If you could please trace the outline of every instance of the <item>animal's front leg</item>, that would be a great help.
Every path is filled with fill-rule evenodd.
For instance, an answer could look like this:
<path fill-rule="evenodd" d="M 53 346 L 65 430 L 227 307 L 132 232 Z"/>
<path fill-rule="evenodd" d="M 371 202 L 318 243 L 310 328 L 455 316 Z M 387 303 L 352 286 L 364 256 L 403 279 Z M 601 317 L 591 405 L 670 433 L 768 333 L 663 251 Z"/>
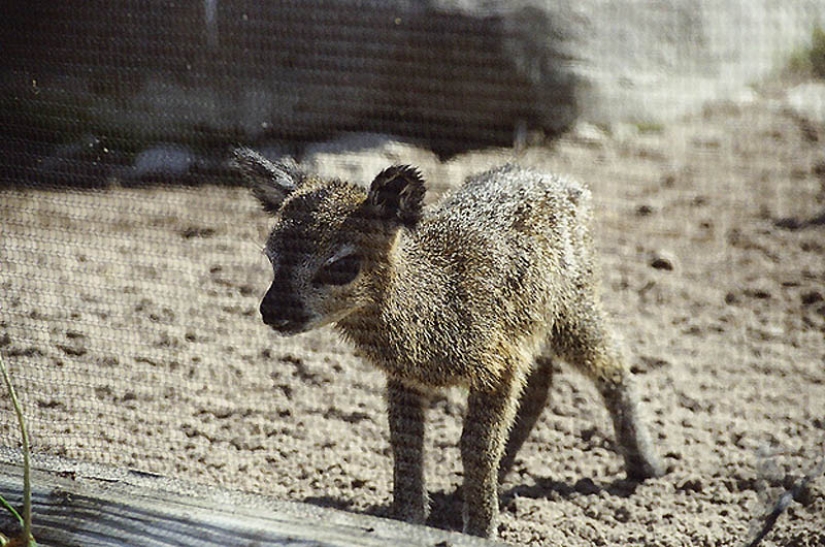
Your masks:
<path fill-rule="evenodd" d="M 388 379 L 387 390 L 389 413 L 390 436 L 394 460 L 393 514 L 397 518 L 412 523 L 423 524 L 427 517 L 429 505 L 424 479 L 423 456 L 426 394 L 422 391 L 408 386 L 394 379 Z"/>
<path fill-rule="evenodd" d="M 470 534 L 483 537 L 493 537 L 496 533 L 499 509 L 498 490 L 498 473 L 509 430 L 514 420 L 520 388 L 520 382 L 513 378 L 509 378 L 493 389 L 471 389 L 465 422 L 460 442 L 460 449 L 464 472 L 463 496 L 464 500 L 464 532 Z"/>

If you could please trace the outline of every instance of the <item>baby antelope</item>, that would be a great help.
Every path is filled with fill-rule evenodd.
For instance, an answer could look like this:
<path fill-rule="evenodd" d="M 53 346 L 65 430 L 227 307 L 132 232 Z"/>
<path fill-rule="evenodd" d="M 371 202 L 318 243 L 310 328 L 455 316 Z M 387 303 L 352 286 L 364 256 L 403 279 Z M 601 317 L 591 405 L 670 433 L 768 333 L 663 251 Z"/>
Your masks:
<path fill-rule="evenodd" d="M 245 174 L 264 209 L 274 214 L 274 225 L 264 250 L 274 269 L 274 280 L 259 306 L 264 323 L 286 336 L 332 324 L 370 361 L 386 373 L 390 434 L 394 463 L 393 511 L 399 519 L 423 524 L 429 511 L 423 464 L 425 407 L 433 389 L 463 385 L 470 393 L 459 447 L 463 466 L 464 532 L 489 538 L 497 533 L 498 487 L 545 406 L 551 381 L 553 360 L 557 358 L 579 368 L 595 383 L 610 413 L 629 479 L 641 480 L 663 474 L 645 423 L 641 421 L 633 379 L 611 335 L 597 297 L 594 250 L 589 228 L 591 214 L 589 190 L 571 180 L 509 165 L 475 176 L 434 209 L 424 209 L 425 184 L 416 168 L 393 165 L 377 175 L 368 190 L 341 180 L 323 180 L 305 173 L 291 160 L 272 162 L 246 148 L 235 152 L 235 165 Z"/>

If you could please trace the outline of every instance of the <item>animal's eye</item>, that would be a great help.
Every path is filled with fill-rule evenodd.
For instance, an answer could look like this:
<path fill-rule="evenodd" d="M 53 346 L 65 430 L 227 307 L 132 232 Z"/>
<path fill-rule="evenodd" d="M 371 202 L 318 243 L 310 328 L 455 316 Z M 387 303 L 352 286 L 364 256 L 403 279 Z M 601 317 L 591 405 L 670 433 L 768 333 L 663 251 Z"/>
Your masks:
<path fill-rule="evenodd" d="M 321 268 L 317 273 L 313 281 L 318 284 L 339 286 L 351 283 L 357 276 L 360 270 L 362 261 L 360 256 L 356 254 L 348 254 L 330 261 Z"/>

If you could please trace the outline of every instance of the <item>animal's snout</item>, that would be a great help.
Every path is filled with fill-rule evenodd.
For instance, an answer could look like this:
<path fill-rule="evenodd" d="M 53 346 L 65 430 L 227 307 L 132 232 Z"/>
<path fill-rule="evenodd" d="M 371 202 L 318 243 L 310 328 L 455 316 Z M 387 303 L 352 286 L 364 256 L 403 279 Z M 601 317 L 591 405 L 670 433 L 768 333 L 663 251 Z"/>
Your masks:
<path fill-rule="evenodd" d="M 260 305 L 260 311 L 263 322 L 277 331 L 284 334 L 294 334 L 304 331 L 310 317 L 299 300 L 288 291 L 278 290 L 274 285 L 269 288 Z"/>

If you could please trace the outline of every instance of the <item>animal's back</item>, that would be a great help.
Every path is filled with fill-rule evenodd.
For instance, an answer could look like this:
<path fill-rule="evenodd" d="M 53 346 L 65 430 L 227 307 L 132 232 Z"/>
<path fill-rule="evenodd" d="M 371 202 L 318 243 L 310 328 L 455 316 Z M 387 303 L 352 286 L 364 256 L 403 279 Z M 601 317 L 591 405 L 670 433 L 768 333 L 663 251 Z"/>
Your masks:
<path fill-rule="evenodd" d="M 554 300 L 564 296 L 568 284 L 578 285 L 590 283 L 593 269 L 592 243 L 590 233 L 591 211 L 589 190 L 577 181 L 556 175 L 508 164 L 473 177 L 436 208 L 421 227 L 421 240 L 428 240 L 433 252 L 458 252 L 474 264 L 472 270 L 492 283 L 501 282 L 515 274 L 530 278 L 527 288 L 552 294 Z"/>
<path fill-rule="evenodd" d="M 553 174 L 545 173 L 512 164 L 508 164 L 468 179 L 463 186 L 445 200 L 435 211 L 435 217 L 449 217 L 468 226 L 481 227 L 500 233 L 518 232 L 528 234 L 539 234 L 566 228 L 571 223 L 589 223 L 589 210 L 590 192 L 577 181 Z"/>
<path fill-rule="evenodd" d="M 500 373 L 500 369 L 492 363 L 502 359 L 502 346 L 532 348 L 543 341 L 554 322 L 591 282 L 591 254 L 587 225 L 589 192 L 573 181 L 527 169 L 508 165 L 469 179 L 466 184 L 423 218 L 421 223 L 399 242 L 395 271 L 398 275 L 390 280 L 376 330 L 386 338 L 379 346 L 410 376 L 416 376 L 424 383 L 448 385 L 456 378 Z M 470 374 L 466 369 L 479 359 L 489 364 Z M 434 373 L 445 375 L 435 380 Z"/>

